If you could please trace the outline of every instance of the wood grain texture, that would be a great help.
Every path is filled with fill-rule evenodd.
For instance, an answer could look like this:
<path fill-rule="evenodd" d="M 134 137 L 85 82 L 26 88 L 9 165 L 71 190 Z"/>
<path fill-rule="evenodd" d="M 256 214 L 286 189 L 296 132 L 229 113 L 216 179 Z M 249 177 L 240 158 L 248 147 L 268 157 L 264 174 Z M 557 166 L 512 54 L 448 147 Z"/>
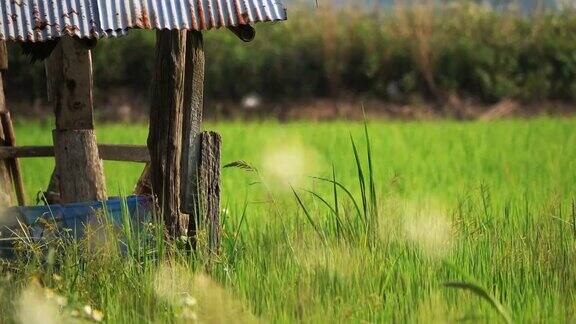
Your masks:
<path fill-rule="evenodd" d="M 0 159 L 7 160 L 5 159 L 22 158 L 50 157 L 54 157 L 54 146 L 30 146 L 28 147 L 0 147 Z"/>
<path fill-rule="evenodd" d="M 197 175 L 199 156 L 199 141 L 198 136 L 201 130 L 204 98 L 204 83 L 205 59 L 202 33 L 195 31 L 191 31 L 187 33 L 186 58 L 186 65 L 184 103 L 184 115 L 182 145 L 182 158 L 181 163 L 182 167 L 181 180 L 181 212 L 188 214 L 193 214 L 193 200 L 197 191 L 197 181 L 194 180 Z"/>
<path fill-rule="evenodd" d="M 49 99 L 53 105 L 56 118 L 56 123 L 57 129 L 63 130 L 94 129 L 93 112 L 92 75 L 92 65 L 91 52 L 78 40 L 68 36 L 61 38 L 58 44 L 46 62 L 46 67 L 48 86 Z"/>
<path fill-rule="evenodd" d="M 127 162 L 148 163 L 150 159 L 148 148 L 146 146 L 130 145 L 117 145 L 101 144 L 97 146 L 101 160 Z M 0 159 L 25 158 L 50 157 L 54 157 L 54 146 L 24 146 L 22 147 L 0 147 Z"/>
<path fill-rule="evenodd" d="M 62 37 L 46 63 L 49 99 L 52 103 L 56 119 L 56 129 L 53 133 L 56 169 L 59 178 L 60 190 L 60 196 L 62 203 L 80 202 L 106 199 L 105 183 L 102 163 L 100 159 L 96 138 L 93 128 L 92 66 L 90 50 L 77 39 L 68 36 Z"/>
<path fill-rule="evenodd" d="M 198 191 L 194 198 L 195 202 L 192 207 L 194 211 L 194 220 L 190 224 L 190 233 L 196 233 L 198 225 L 202 226 L 207 231 L 208 237 L 208 246 L 211 253 L 218 253 L 220 246 L 220 206 L 221 184 L 220 176 L 221 150 L 222 141 L 220 135 L 214 132 L 202 132 L 199 136 L 200 147 L 198 156 L 199 160 L 197 173 L 197 177 L 190 179 L 197 182 Z"/>
<path fill-rule="evenodd" d="M 186 31 L 158 30 L 156 34 L 156 69 L 152 84 L 152 93 L 150 115 L 150 127 L 148 140 L 151 162 L 151 181 L 154 194 L 160 208 L 160 214 L 164 218 L 168 236 L 174 238 L 189 236 L 188 230 L 189 216 L 180 212 L 180 188 L 181 154 L 183 122 L 183 108 L 186 38 Z"/>
<path fill-rule="evenodd" d="M 55 155 L 57 172 L 60 184 L 60 197 L 62 203 L 85 202 L 98 200 L 99 201 L 106 200 L 106 193 L 105 186 L 102 180 L 104 179 L 102 163 L 98 156 L 98 152 L 94 130 L 53 130 L 53 137 L 56 149 Z"/>

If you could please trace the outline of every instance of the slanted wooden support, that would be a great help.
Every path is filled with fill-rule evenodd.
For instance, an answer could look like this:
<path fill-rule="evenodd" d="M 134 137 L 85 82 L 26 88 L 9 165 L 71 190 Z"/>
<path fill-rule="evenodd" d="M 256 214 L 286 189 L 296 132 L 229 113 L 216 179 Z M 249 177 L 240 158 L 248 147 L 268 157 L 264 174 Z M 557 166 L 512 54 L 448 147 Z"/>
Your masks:
<path fill-rule="evenodd" d="M 153 194 L 152 186 L 151 181 L 151 168 L 150 163 L 147 163 L 134 189 L 134 195 L 141 196 L 149 196 Z"/>
<path fill-rule="evenodd" d="M 4 41 L 0 41 L 0 69 L 1 71 L 5 71 L 8 70 L 8 66 L 9 66 L 8 62 L 8 58 L 6 42 Z"/>
<path fill-rule="evenodd" d="M 10 170 L 10 164 L 8 160 L 0 161 L 0 207 L 12 205 L 13 200 L 14 184 L 12 180 L 12 176 Z M 7 55 L 5 42 L 0 42 L 0 112 L 7 112 L 3 83 L 4 73 L 7 68 Z M 0 146 L 6 145 L 6 136 L 4 131 L 0 124 Z"/>
<path fill-rule="evenodd" d="M 92 70 L 91 51 L 78 40 L 68 36 L 61 38 L 57 46 L 46 63 L 49 98 L 53 105 L 56 118 L 56 128 L 53 132 L 53 138 L 55 147 L 56 172 L 59 179 L 61 203 L 67 203 L 100 200 L 106 200 L 105 182 L 102 163 L 100 159 L 94 130 L 92 86 Z"/>
<path fill-rule="evenodd" d="M 150 174 L 152 189 L 160 209 L 160 214 L 164 219 L 169 238 L 188 237 L 189 216 L 180 211 L 180 202 L 181 150 L 184 111 L 183 106 L 186 44 L 186 31 L 158 30 L 156 34 L 156 68 L 153 80 L 150 116 L 150 126 L 148 144 L 151 159 Z"/>
<path fill-rule="evenodd" d="M 46 191 L 42 193 L 44 197 L 38 197 L 41 198 L 46 204 L 50 205 L 57 204 L 61 204 L 60 191 L 60 185 L 59 178 L 56 172 L 56 170 L 55 169 L 52 173 L 48 187 Z"/>
<path fill-rule="evenodd" d="M 15 191 L 18 203 L 20 206 L 24 206 L 26 202 L 25 190 L 22 177 L 20 164 L 17 158 L 7 159 L 8 166 L 10 170 L 11 177 L 15 187 Z M 0 122 L 2 130 L 4 134 L 4 139 L 5 145 L 9 148 L 13 148 L 16 144 L 16 139 L 12 121 L 10 113 L 8 111 L 0 112 Z"/>

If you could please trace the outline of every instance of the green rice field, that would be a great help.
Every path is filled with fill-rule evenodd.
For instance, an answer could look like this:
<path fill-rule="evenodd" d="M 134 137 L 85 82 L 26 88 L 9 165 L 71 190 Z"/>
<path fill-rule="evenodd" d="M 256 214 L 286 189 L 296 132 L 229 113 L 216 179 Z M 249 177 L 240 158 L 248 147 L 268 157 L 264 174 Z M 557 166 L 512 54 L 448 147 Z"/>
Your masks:
<path fill-rule="evenodd" d="M 222 163 L 245 161 L 245 168 L 225 168 L 222 172 L 222 250 L 219 256 L 183 252 L 178 243 L 164 242 L 159 224 L 148 224 L 152 238 L 143 238 L 124 227 L 122 235 L 97 235 L 85 242 L 51 242 L 41 247 L 24 243 L 20 259 L 0 262 L 0 323 L 59 323 L 64 322 L 149 323 L 280 323 L 493 322 L 535 322 L 566 323 L 576 321 L 576 118 L 543 117 L 527 120 L 520 119 L 485 122 L 432 121 L 420 122 L 368 121 L 366 136 L 364 123 L 338 122 L 315 123 L 233 122 L 206 125 L 223 135 Z M 105 162 L 109 195 L 129 196 L 144 166 L 136 164 Z M 29 204 L 36 204 L 36 194 L 47 186 L 54 164 L 51 159 L 30 159 L 21 161 Z M 97 128 L 99 143 L 146 144 L 147 125 L 100 124 Z M 51 145 L 51 125 L 34 122 L 16 124 L 18 145 Z M 128 253 L 118 253 L 117 244 L 128 245 Z"/>

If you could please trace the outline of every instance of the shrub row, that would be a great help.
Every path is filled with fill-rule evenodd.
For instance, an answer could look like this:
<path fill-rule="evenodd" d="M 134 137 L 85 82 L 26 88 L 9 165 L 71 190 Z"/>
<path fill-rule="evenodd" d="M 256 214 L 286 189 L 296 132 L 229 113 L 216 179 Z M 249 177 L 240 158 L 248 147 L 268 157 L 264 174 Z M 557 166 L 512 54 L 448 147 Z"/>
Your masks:
<path fill-rule="evenodd" d="M 283 23 L 257 25 L 257 39 L 249 44 L 243 43 L 225 30 L 206 33 L 207 73 L 206 92 L 212 99 L 235 100 L 248 93 L 256 93 L 269 100 L 295 100 L 312 97 L 356 95 L 394 101 L 408 101 L 412 98 L 441 99 L 450 96 L 471 97 L 489 104 L 507 98 L 527 101 L 552 100 L 576 100 L 576 15 L 570 10 L 526 15 L 512 10 L 496 11 L 486 7 L 468 3 L 439 6 L 416 6 L 369 10 L 351 7 L 304 7 L 290 8 L 290 21 Z M 96 91 L 101 94 L 112 88 L 127 87 L 139 92 L 147 91 L 154 64 L 154 32 L 132 32 L 127 38 L 100 41 L 93 55 Z M 11 67 L 8 82 L 9 95 L 30 98 L 45 96 L 43 64 L 31 65 L 15 46 L 10 46 Z"/>

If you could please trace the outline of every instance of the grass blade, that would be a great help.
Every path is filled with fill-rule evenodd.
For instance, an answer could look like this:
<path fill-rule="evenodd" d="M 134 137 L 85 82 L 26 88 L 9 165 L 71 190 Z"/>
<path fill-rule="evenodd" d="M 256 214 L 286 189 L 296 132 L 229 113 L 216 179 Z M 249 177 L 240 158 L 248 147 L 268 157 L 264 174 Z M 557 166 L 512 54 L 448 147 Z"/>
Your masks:
<path fill-rule="evenodd" d="M 338 192 L 336 184 L 334 183 L 333 184 L 333 189 L 334 207 L 334 211 L 336 219 L 337 224 L 337 232 L 340 233 L 341 231 L 341 223 L 339 207 L 338 196 Z M 336 179 L 336 173 L 334 164 L 332 164 L 332 178 L 334 182 L 337 180 Z"/>
<path fill-rule="evenodd" d="M 335 180 L 328 179 L 320 177 L 311 177 L 314 179 L 330 183 L 338 187 L 343 190 L 352 202 L 359 217 L 362 219 L 362 214 L 359 206 L 356 200 L 350 191 L 341 183 Z"/>
<path fill-rule="evenodd" d="M 242 213 L 240 219 L 239 223 L 235 232 L 233 238 L 232 252 L 235 253 L 240 232 L 245 220 L 247 212 L 248 203 L 248 199 L 246 197 L 244 204 Z"/>
<path fill-rule="evenodd" d="M 309 193 L 313 196 L 318 199 L 329 209 L 331 213 L 337 217 L 337 215 L 336 211 L 333 206 L 331 206 L 329 202 L 318 194 L 313 191 L 309 190 L 304 190 L 304 191 Z"/>
<path fill-rule="evenodd" d="M 333 207 L 332 207 L 328 201 L 316 193 L 312 191 L 308 190 L 304 190 L 309 193 L 313 196 L 321 201 L 330 211 L 334 216 L 335 218 L 336 231 L 339 236 L 342 231 L 344 225 L 337 210 Z"/>
<path fill-rule="evenodd" d="M 513 323 L 511 317 L 508 312 L 502 304 L 491 294 L 487 290 L 480 286 L 475 284 L 464 282 L 447 282 L 443 284 L 445 287 L 469 291 L 488 302 L 502 317 L 507 323 Z"/>
<path fill-rule="evenodd" d="M 576 238 L 576 198 L 575 198 L 573 199 L 572 200 L 572 231 L 574 235 L 574 238 Z"/>
<path fill-rule="evenodd" d="M 358 150 L 355 142 L 351 134 L 350 135 L 351 141 L 357 169 L 357 174 L 360 188 L 361 192 L 362 203 L 364 214 L 363 214 L 365 221 L 365 225 L 368 225 L 368 218 L 366 188 L 365 178 Z"/>
<path fill-rule="evenodd" d="M 332 168 L 333 190 L 334 202 L 334 206 L 335 212 L 337 217 L 339 217 L 340 212 L 339 211 L 338 192 L 336 184 L 336 173 L 334 164 L 332 164 Z"/>
<path fill-rule="evenodd" d="M 368 163 L 369 185 L 370 194 L 371 210 L 372 216 L 377 219 L 378 214 L 378 210 L 377 197 L 374 176 L 374 172 L 372 154 L 372 150 L 368 128 L 368 122 L 364 113 L 364 130 L 366 141 L 367 159 Z"/>
<path fill-rule="evenodd" d="M 297 193 L 294 188 L 290 187 L 293 192 L 296 198 L 306 217 L 310 224 L 318 235 L 323 241 L 325 244 L 325 238 L 320 229 L 315 223 L 312 218 L 308 210 L 305 206 L 300 197 Z"/>

